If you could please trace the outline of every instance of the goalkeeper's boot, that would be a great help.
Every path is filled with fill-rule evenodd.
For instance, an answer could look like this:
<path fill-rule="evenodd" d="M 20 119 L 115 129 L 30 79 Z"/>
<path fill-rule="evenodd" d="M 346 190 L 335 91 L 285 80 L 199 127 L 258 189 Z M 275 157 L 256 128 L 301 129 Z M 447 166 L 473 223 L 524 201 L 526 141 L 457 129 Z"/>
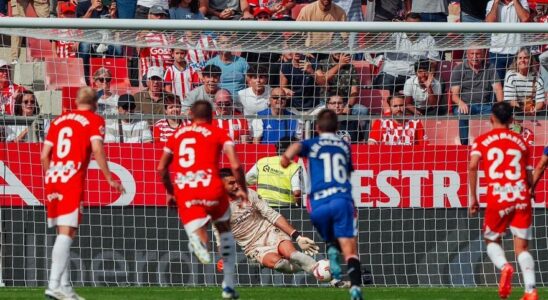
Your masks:
<path fill-rule="evenodd" d="M 207 248 L 201 241 L 197 235 L 191 234 L 189 236 L 189 241 L 188 245 L 189 251 L 191 251 L 198 259 L 201 263 L 205 264 L 209 264 L 211 261 L 211 256 L 207 249 Z"/>
<path fill-rule="evenodd" d="M 350 288 L 351 284 L 350 281 L 348 281 L 337 279 L 333 279 L 330 281 L 330 285 L 333 287 L 340 288 Z"/>
<path fill-rule="evenodd" d="M 52 289 L 46 289 L 45 294 L 44 293 L 46 299 L 55 300 L 71 300 L 73 299 L 71 295 L 67 293 L 62 289 L 59 287 L 60 288 Z"/>
<path fill-rule="evenodd" d="M 350 290 L 351 300 L 363 300 L 363 299 L 360 287 L 356 286 L 352 286 Z"/>
<path fill-rule="evenodd" d="M 82 297 L 75 292 L 71 286 L 65 286 L 61 287 L 65 292 L 66 294 L 70 295 L 70 299 L 73 300 L 84 300 L 86 299 Z"/>
<path fill-rule="evenodd" d="M 338 248 L 332 245 L 328 247 L 327 254 L 329 259 L 330 267 L 330 271 L 333 279 L 341 280 L 342 278 L 341 274 L 342 272 L 340 264 L 340 260 L 341 254 Z"/>
<path fill-rule="evenodd" d="M 536 289 L 533 290 L 533 291 L 529 293 L 525 293 L 523 297 L 519 300 L 538 300 L 538 294 Z"/>
<path fill-rule="evenodd" d="M 502 269 L 499 284 L 499 296 L 501 299 L 505 299 L 509 297 L 511 293 L 512 287 L 512 278 L 514 271 L 514 270 L 511 264 L 506 264 Z"/>
<path fill-rule="evenodd" d="M 223 287 L 222 296 L 223 299 L 239 299 L 239 295 L 235 290 L 234 288 L 229 287 L 225 286 L 227 287 Z"/>

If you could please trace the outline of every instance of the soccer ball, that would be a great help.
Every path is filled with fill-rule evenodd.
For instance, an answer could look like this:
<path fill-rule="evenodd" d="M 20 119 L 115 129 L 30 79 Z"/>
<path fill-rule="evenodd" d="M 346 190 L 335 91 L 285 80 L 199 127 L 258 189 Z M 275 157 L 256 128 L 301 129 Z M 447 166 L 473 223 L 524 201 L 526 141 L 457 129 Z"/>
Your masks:
<path fill-rule="evenodd" d="M 322 282 L 326 282 L 331 280 L 330 263 L 328 259 L 319 260 L 317 266 L 313 269 L 313 274 L 317 280 Z"/>

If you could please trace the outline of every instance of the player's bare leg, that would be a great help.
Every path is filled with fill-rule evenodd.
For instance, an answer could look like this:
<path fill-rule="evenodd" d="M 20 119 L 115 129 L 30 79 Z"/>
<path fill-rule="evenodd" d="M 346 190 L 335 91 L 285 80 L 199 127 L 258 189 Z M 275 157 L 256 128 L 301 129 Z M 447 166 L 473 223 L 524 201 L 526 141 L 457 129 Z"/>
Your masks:
<path fill-rule="evenodd" d="M 57 234 L 52 253 L 52 262 L 48 287 L 45 293 L 46 298 L 51 299 L 60 299 L 73 298 L 79 297 L 70 289 L 62 288 L 61 281 L 68 281 L 68 266 L 70 258 L 70 248 L 73 240 L 76 235 L 77 229 L 69 226 L 57 226 Z"/>
<path fill-rule="evenodd" d="M 357 249 L 356 238 L 338 238 L 339 244 L 341 248 L 342 253 L 347 264 L 347 272 L 350 279 L 351 285 L 350 292 L 351 296 L 351 300 L 363 300 L 361 292 L 362 279 L 361 278 L 361 265 L 358 254 Z"/>
<path fill-rule="evenodd" d="M 236 250 L 235 241 L 232 233 L 230 229 L 230 220 L 224 221 L 217 221 L 215 224 L 220 236 L 220 250 L 223 260 L 223 273 L 224 277 L 223 282 L 223 290 L 222 295 L 223 299 L 239 299 L 239 294 L 235 290 L 234 278 L 236 259 Z"/>
<path fill-rule="evenodd" d="M 486 240 L 487 248 L 487 253 L 490 259 L 493 263 L 497 269 L 501 271 L 501 274 L 499 282 L 499 296 L 501 299 L 505 299 L 509 297 L 511 293 L 512 287 L 511 283 L 514 270 L 511 264 L 509 264 L 506 258 L 504 251 L 501 246 L 501 242 L 499 238 L 496 241 Z"/>
<path fill-rule="evenodd" d="M 536 288 L 536 281 L 534 269 L 534 260 L 532 256 L 528 250 L 528 240 L 519 238 L 520 237 L 514 237 L 514 247 L 517 260 L 523 275 L 523 280 L 525 288 L 525 292 L 523 297 L 520 299 L 525 300 L 537 300 L 538 296 Z"/>

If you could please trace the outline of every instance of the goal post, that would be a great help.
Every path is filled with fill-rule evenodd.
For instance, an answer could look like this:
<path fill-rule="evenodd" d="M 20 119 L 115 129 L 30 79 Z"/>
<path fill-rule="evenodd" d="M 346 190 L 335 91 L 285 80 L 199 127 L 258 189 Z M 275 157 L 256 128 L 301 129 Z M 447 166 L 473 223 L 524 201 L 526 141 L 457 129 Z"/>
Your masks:
<path fill-rule="evenodd" d="M 84 203 L 84 217 L 71 251 L 71 282 L 81 286 L 188 286 L 221 285 L 221 275 L 213 264 L 203 265 L 188 251 L 188 241 L 175 210 L 168 208 L 165 202 L 165 191 L 155 171 L 164 143 L 155 139 L 152 125 L 147 134 L 121 128 L 124 144 L 119 137 L 122 122 L 146 121 L 152 124 L 163 118 L 186 119 L 185 115 L 175 116 L 136 114 L 129 118 L 116 112 L 118 96 L 128 93 L 145 97 L 155 86 L 147 76 L 152 56 L 161 60 L 162 67 L 174 63 L 174 49 L 186 50 L 185 62 L 199 75 L 189 82 L 170 79 L 169 84 L 184 106 L 190 90 L 201 88 L 209 75 L 204 66 L 219 53 L 232 52 L 232 58 L 247 66 L 218 76 L 219 85 L 230 92 L 235 106 L 244 115 L 220 115 L 214 122 L 225 127 L 238 143 L 236 148 L 246 171 L 250 170 L 261 157 L 276 155 L 273 143 L 255 143 L 241 136 L 265 138 L 265 132 L 275 125 L 297 138 L 314 136 L 314 111 L 333 104 L 344 123 L 337 134 L 351 142 L 354 156 L 353 195 L 357 207 L 359 252 L 362 264 L 371 272 L 374 286 L 456 286 L 471 287 L 496 285 L 496 270 L 486 256 L 479 217 L 471 218 L 467 214 L 469 146 L 461 145 L 463 121 L 467 121 L 469 142 L 490 128 L 489 114 L 454 115 L 453 86 L 462 86 L 472 80 L 454 76 L 460 65 L 467 64 L 466 49 L 490 49 L 492 34 L 521 34 L 520 42 L 508 43 L 507 47 L 528 47 L 536 65 L 544 45 L 548 45 L 548 24 L 457 23 L 274 22 L 11 18 L 0 18 L 0 34 L 25 36 L 24 59 L 10 66 L 11 89 L 0 89 L 3 113 L 0 119 L 0 286 L 45 286 L 55 232 L 46 228 L 45 196 L 40 158 L 41 142 L 52 118 L 73 108 L 74 91 L 85 84 L 101 91 L 102 110 L 114 140 L 105 144 L 109 165 L 114 175 L 126 186 L 127 194 L 121 196 L 112 191 L 94 163 L 90 165 Z M 419 92 L 410 78 L 417 79 L 416 87 L 424 83 L 415 70 L 422 60 L 428 62 L 426 80 L 435 85 L 436 105 L 443 109 L 433 114 L 408 111 L 400 119 L 406 126 L 390 128 L 386 142 L 397 145 L 367 145 L 376 122 L 393 118 L 396 114 L 387 101 L 392 96 L 403 98 L 405 105 L 429 100 L 430 90 Z M 237 259 L 237 282 L 241 285 L 260 286 L 264 285 L 321 286 L 312 276 L 302 273 L 283 275 L 261 267 L 244 256 L 239 248 Z M 542 179 L 533 202 L 535 237 L 531 245 L 539 286 L 548 285 L 548 248 L 545 244 L 548 180 Z M 542 156 L 542 146 L 548 145 L 548 118 L 540 111 L 535 115 L 516 116 L 514 127 L 532 138 L 531 154 L 534 163 Z M 281 117 L 258 113 L 245 99 L 261 101 L 261 110 L 270 108 L 270 97 L 258 98 L 260 76 L 271 88 L 284 87 L 293 114 Z M 320 244 L 321 250 L 316 259 L 325 258 L 325 245 L 312 226 L 305 206 L 276 207 L 294 227 Z M 34 91 L 41 112 L 14 117 L 15 98 L 23 89 Z M 380 76 L 390 73 L 387 66 L 395 61 L 409 70 L 393 94 Z M 403 49 L 396 35 L 402 33 L 413 39 L 429 34 L 428 42 Z M 494 77 L 482 77 L 478 82 L 492 93 L 484 98 L 495 102 Z M 483 172 L 480 172 L 479 192 L 484 206 L 486 189 Z M 508 258 L 513 258 L 511 240 L 504 238 Z M 347 54 L 349 60 L 337 71 L 338 58 Z M 546 95 L 538 92 L 534 102 L 547 104 Z M 108 45 L 121 46 L 121 53 L 109 52 Z M 499 78 L 503 95 L 511 93 L 504 86 L 505 78 Z M 61 56 L 53 50 L 71 44 Z M 9 46 L 0 42 L 1 53 L 9 53 Z M 322 40 L 328 34 L 329 43 L 315 43 L 314 37 Z M 84 52 L 78 43 L 94 45 Z M 157 49 L 142 57 L 142 49 Z M 536 82 L 544 82 L 540 71 L 535 77 Z M 404 123 L 410 120 L 420 120 L 422 130 L 415 123 Z M 161 89 L 166 88 L 168 80 L 164 74 Z M 216 103 L 217 90 L 208 96 Z M 247 73 L 252 67 L 266 72 Z M 97 51 L 98 45 L 105 45 L 105 51 Z M 343 107 L 353 98 L 353 107 Z M 421 143 L 415 143 L 421 130 Z"/>

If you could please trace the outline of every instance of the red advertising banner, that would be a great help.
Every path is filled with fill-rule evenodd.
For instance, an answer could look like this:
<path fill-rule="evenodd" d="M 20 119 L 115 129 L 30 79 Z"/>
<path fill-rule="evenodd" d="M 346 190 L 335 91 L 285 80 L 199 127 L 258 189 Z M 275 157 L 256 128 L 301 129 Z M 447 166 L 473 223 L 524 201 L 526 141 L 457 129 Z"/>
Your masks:
<path fill-rule="evenodd" d="M 468 146 L 445 146 L 441 145 L 420 147 L 400 146 L 379 146 L 355 145 L 353 149 L 355 171 L 352 176 L 353 193 L 357 206 L 364 207 L 437 208 L 465 208 L 468 200 L 467 166 L 468 162 Z M 111 171 L 125 186 L 127 193 L 120 194 L 112 190 L 102 176 L 94 160 L 89 167 L 85 202 L 85 206 L 166 206 L 165 191 L 156 172 L 156 165 L 162 153 L 162 146 L 152 144 L 107 144 L 106 149 Z M 41 144 L 15 143 L 0 144 L 0 206 L 11 207 L 42 205 L 44 198 L 43 170 L 40 164 Z M 274 154 L 274 147 L 262 145 L 238 145 L 237 150 L 246 170 L 252 167 L 259 158 Z M 544 178 L 537 188 L 534 207 L 546 207 L 545 201 L 548 188 L 548 181 Z M 542 146 L 533 147 L 534 163 L 542 154 Z M 486 189 L 483 179 L 483 172 L 480 172 L 479 193 L 484 194 Z"/>

